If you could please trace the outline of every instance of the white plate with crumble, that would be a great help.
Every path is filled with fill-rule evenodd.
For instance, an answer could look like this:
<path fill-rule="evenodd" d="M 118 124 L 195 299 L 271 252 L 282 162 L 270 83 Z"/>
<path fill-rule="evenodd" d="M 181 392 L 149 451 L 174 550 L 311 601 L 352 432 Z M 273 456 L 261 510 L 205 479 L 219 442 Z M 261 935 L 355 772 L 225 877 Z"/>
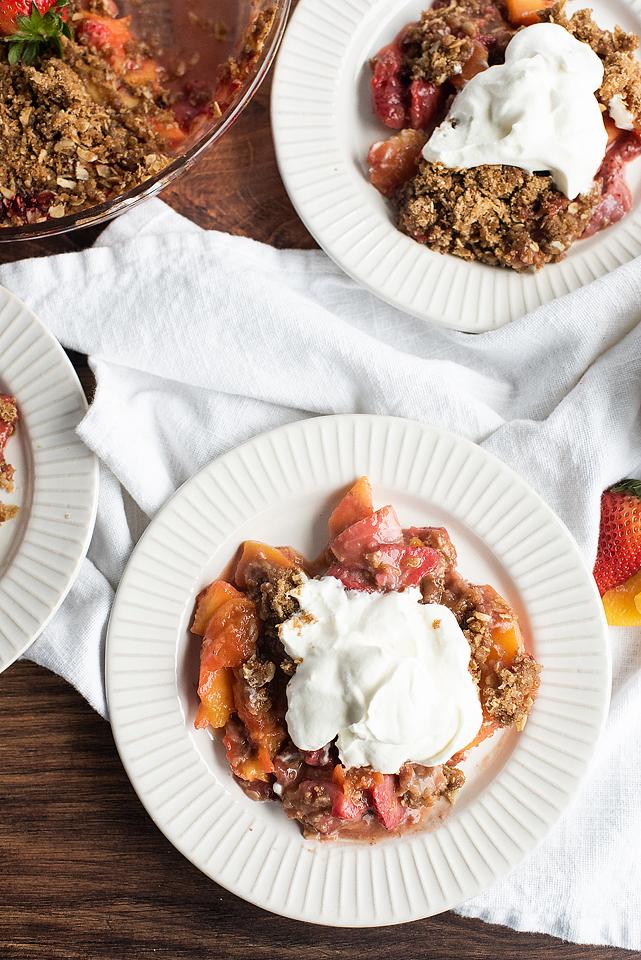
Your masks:
<path fill-rule="evenodd" d="M 74 432 L 87 411 L 87 402 L 75 371 L 59 343 L 23 303 L 4 288 L 0 288 L 0 441 L 0 510 L 5 521 L 0 524 L 0 672 L 17 659 L 30 645 L 57 610 L 72 585 L 88 547 L 95 520 L 98 491 L 97 460 Z"/>
<path fill-rule="evenodd" d="M 108 631 L 106 670 L 110 716 L 117 746 L 130 779 L 151 817 L 174 845 L 209 878 L 264 909 L 303 921 L 342 926 L 382 926 L 426 917 L 458 905 L 506 875 L 539 843 L 570 802 L 588 765 L 607 712 L 610 687 L 610 661 L 604 616 L 594 581 L 568 531 L 541 499 L 510 468 L 472 443 L 418 422 L 388 417 L 348 415 L 305 420 L 259 436 L 209 465 L 181 488 L 153 520 L 132 555 L 117 593 Z M 540 685 L 526 725 L 507 729 L 476 749 L 463 765 L 466 781 L 445 813 L 411 831 L 382 833 L 375 843 L 348 839 L 313 839 L 285 814 L 276 792 L 267 802 L 256 802 L 230 773 L 228 743 L 199 724 L 198 666 L 201 644 L 193 615 L 213 579 L 226 577 L 243 541 L 293 545 L 306 556 L 315 557 L 327 542 L 326 528 L 341 492 L 365 474 L 370 478 L 376 504 L 393 504 L 403 527 L 446 527 L 457 548 L 459 571 L 476 584 L 491 583 L 517 615 L 527 648 L 541 665 Z M 271 772 L 261 786 L 276 782 Z"/>
<path fill-rule="evenodd" d="M 564 258 L 536 269 L 515 270 L 441 252 L 413 239 L 423 230 L 420 203 L 405 203 L 403 217 L 413 235 L 398 230 L 399 209 L 368 181 L 368 150 L 398 132 L 385 126 L 374 112 L 371 84 L 374 58 L 430 5 L 424 0 L 405 0 L 392 4 L 385 0 L 301 0 L 289 25 L 278 60 L 272 94 L 272 117 L 278 164 L 287 189 L 298 214 L 323 249 L 354 280 L 396 308 L 439 325 L 474 333 L 494 329 L 586 284 L 641 254 L 641 158 L 625 164 L 628 188 L 619 185 L 629 212 L 618 221 L 587 238 L 574 241 Z M 573 206 L 556 191 L 531 201 L 539 226 L 531 229 L 528 249 L 540 249 L 552 256 L 565 245 L 566 235 L 574 237 L 601 217 L 578 197 Z M 641 35 L 641 0 L 598 0 L 591 6 L 596 23 L 609 31 L 618 23 L 627 31 Z M 445 204 L 439 209 L 439 180 L 429 196 L 439 211 L 437 228 L 431 220 L 432 242 L 457 220 L 477 222 L 476 239 L 486 228 L 485 212 L 492 207 L 493 195 L 478 214 Z M 405 129 L 421 106 L 420 89 L 398 124 L 409 137 L 417 132 Z M 438 109 L 442 118 L 450 102 L 446 97 Z M 505 188 L 506 204 L 512 203 L 512 186 Z M 466 179 L 462 199 L 473 194 Z M 566 219 L 575 207 L 579 210 L 572 224 Z M 383 77 L 383 88 L 397 80 L 394 74 L 391 81 Z M 616 121 L 627 126 L 626 113 Z M 574 12 L 586 5 L 572 2 Z M 576 146 L 577 163 L 583 150 Z M 466 246 L 457 233 L 456 243 Z"/>

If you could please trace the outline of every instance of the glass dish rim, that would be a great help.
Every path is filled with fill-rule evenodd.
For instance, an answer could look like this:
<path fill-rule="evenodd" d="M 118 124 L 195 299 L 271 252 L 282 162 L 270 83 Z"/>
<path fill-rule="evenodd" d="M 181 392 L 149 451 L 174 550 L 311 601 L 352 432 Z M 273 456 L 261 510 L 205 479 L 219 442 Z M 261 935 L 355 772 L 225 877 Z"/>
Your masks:
<path fill-rule="evenodd" d="M 219 140 L 235 122 L 255 95 L 269 71 L 280 45 L 288 20 L 292 0 L 272 0 L 276 10 L 276 16 L 263 50 L 251 77 L 238 94 L 232 105 L 209 131 L 197 140 L 192 147 L 157 174 L 128 191 L 100 204 L 60 219 L 51 219 L 37 223 L 0 228 L 0 244 L 43 239 L 104 224 L 159 193 L 190 169 L 199 157 Z"/>

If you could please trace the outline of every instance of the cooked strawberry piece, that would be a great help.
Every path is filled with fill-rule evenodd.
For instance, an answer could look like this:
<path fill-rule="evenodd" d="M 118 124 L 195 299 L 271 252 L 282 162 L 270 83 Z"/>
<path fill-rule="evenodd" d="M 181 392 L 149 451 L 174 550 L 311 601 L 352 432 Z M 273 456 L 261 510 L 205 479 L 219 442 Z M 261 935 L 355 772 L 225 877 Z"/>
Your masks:
<path fill-rule="evenodd" d="M 425 577 L 440 564 L 440 555 L 430 547 L 425 546 L 399 545 L 393 544 L 381 548 L 374 553 L 367 556 L 366 560 L 374 580 L 377 589 L 386 591 L 399 590 L 411 586 L 418 586 Z"/>
<path fill-rule="evenodd" d="M 594 211 L 590 220 L 582 236 L 583 240 L 589 238 L 609 226 L 620 221 L 629 211 L 632 205 L 632 194 L 621 173 L 610 180 L 600 202 Z"/>
<path fill-rule="evenodd" d="M 0 420 L 0 455 L 3 453 L 7 442 L 13 432 L 14 428 L 13 424 Z"/>
<path fill-rule="evenodd" d="M 330 761 L 330 757 L 329 752 L 330 744 L 326 744 L 325 746 L 319 749 L 311 751 L 303 751 L 303 757 L 304 761 L 307 765 L 317 767 L 326 766 Z"/>
<path fill-rule="evenodd" d="M 602 197 L 591 218 L 582 236 L 585 239 L 590 237 L 609 226 L 621 220 L 629 211 L 632 205 L 632 194 L 625 180 L 624 166 L 623 162 L 619 156 L 617 165 L 611 164 L 606 175 L 603 180 L 603 190 Z"/>
<path fill-rule="evenodd" d="M 374 59 L 374 73 L 371 81 L 374 109 L 381 121 L 387 126 L 393 129 L 400 130 L 406 125 L 406 107 L 407 91 L 401 76 L 403 64 L 403 59 L 399 44 L 395 42 L 383 48 Z"/>
<path fill-rule="evenodd" d="M 351 525 L 330 543 L 331 550 L 339 561 L 352 565 L 368 566 L 366 557 L 388 544 L 403 544 L 402 530 L 395 510 L 390 506 L 385 506 L 367 517 Z"/>
<path fill-rule="evenodd" d="M 584 232 L 583 238 L 587 238 L 622 219 L 630 211 L 633 200 L 631 192 L 625 180 L 625 164 L 641 154 L 641 139 L 634 133 L 627 133 L 615 140 L 608 150 L 596 178 L 602 182 L 602 198 Z"/>
<path fill-rule="evenodd" d="M 394 775 L 388 774 L 383 776 L 382 782 L 373 786 L 370 792 L 373 806 L 379 820 L 387 830 L 394 830 L 404 822 L 407 812 L 401 803 L 396 793 L 396 779 Z"/>
<path fill-rule="evenodd" d="M 418 586 L 426 576 L 440 564 L 440 553 L 428 546 L 417 547 L 413 546 L 404 546 L 402 555 L 400 559 L 401 587 Z"/>
<path fill-rule="evenodd" d="M 352 821 L 362 819 L 368 808 L 368 804 L 364 798 L 352 797 L 348 798 L 339 785 L 330 781 L 314 781 L 310 780 L 301 782 L 301 791 L 304 792 L 306 788 L 321 788 L 330 799 L 332 804 L 331 815 L 339 819 Z"/>
<path fill-rule="evenodd" d="M 362 590 L 372 592 L 375 586 L 371 583 L 366 571 L 357 569 L 352 569 L 340 563 L 334 563 L 325 571 L 325 576 L 331 576 L 337 579 L 349 590 Z"/>
<path fill-rule="evenodd" d="M 440 553 L 423 543 L 407 544 L 403 542 L 403 534 L 395 512 L 392 507 L 385 507 L 349 527 L 330 544 L 331 550 L 339 561 L 328 568 L 325 575 L 337 577 L 348 589 L 363 590 L 400 590 L 409 586 L 417 586 L 440 562 Z"/>
<path fill-rule="evenodd" d="M 641 133 L 636 132 L 626 132 L 617 145 L 617 149 L 625 163 L 629 162 L 637 157 L 641 156 Z"/>
<path fill-rule="evenodd" d="M 340 819 L 353 821 L 362 819 L 368 808 L 368 803 L 363 799 L 347 798 L 340 788 L 332 786 L 334 793 L 332 800 L 332 815 Z"/>
<path fill-rule="evenodd" d="M 0 36 L 10 36 L 19 29 L 18 17 L 29 18 L 33 11 L 32 0 L 2 0 L 0 7 Z M 53 8 L 58 7 L 57 13 L 66 21 L 68 14 L 65 5 L 57 0 L 34 0 L 37 11 L 41 15 L 47 15 Z"/>
<path fill-rule="evenodd" d="M 385 140 L 374 143 L 370 149 L 367 160 L 370 183 L 386 197 L 391 197 L 417 172 L 422 150 L 427 139 L 426 134 L 419 130 L 404 129 L 398 134 Z"/>
<path fill-rule="evenodd" d="M 423 130 L 430 134 L 435 126 L 443 101 L 443 87 L 437 87 L 434 83 L 415 78 L 410 84 L 409 93 L 410 101 L 409 112 L 410 126 L 415 130 Z"/>
<path fill-rule="evenodd" d="M 276 781 L 282 786 L 291 786 L 297 782 L 303 768 L 304 761 L 301 753 L 297 748 L 292 745 L 287 745 L 280 749 L 274 758 L 273 762 Z"/>
<path fill-rule="evenodd" d="M 103 55 L 116 70 L 125 66 L 126 60 L 126 48 L 132 39 L 131 26 L 131 17 L 117 18 L 90 13 L 84 13 L 76 26 L 76 37 Z"/>
<path fill-rule="evenodd" d="M 330 538 L 334 538 L 340 534 L 347 528 L 358 521 L 371 515 L 374 511 L 371 485 L 367 477 L 360 477 L 342 498 L 330 516 L 328 523 Z"/>

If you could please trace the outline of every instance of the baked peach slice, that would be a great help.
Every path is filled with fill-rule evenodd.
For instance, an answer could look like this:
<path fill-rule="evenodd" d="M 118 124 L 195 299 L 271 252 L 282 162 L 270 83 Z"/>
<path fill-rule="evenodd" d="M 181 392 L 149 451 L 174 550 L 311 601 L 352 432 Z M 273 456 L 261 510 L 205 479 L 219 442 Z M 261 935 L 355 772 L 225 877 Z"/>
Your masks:
<path fill-rule="evenodd" d="M 519 626 L 516 621 L 504 623 L 500 623 L 492 628 L 492 641 L 493 647 L 489 655 L 489 660 L 495 662 L 499 661 L 507 665 L 513 663 L 516 656 L 524 651 L 525 647 L 523 637 Z"/>
<path fill-rule="evenodd" d="M 602 598 L 608 624 L 612 626 L 641 626 L 641 569 L 621 585 L 607 591 Z"/>
<path fill-rule="evenodd" d="M 201 700 L 194 723 L 195 727 L 201 729 L 210 726 L 215 729 L 224 727 L 234 709 L 234 703 L 231 679 L 231 671 L 225 667 L 218 670 L 203 674 L 202 669 L 199 687 L 199 693 Z"/>
<path fill-rule="evenodd" d="M 258 620 L 254 603 L 225 581 L 214 581 L 198 598 L 192 629 L 193 633 L 203 636 L 201 649 L 198 694 L 201 702 L 195 721 L 195 726 L 201 728 L 210 725 L 215 728 L 224 727 L 234 709 L 231 669 L 246 661 L 255 650 L 258 633 Z"/>
<path fill-rule="evenodd" d="M 258 541 L 245 541 L 242 545 L 239 559 L 236 566 L 234 578 L 236 584 L 241 591 L 248 588 L 252 569 L 265 567 L 278 570 L 290 570 L 299 569 L 301 565 L 300 559 L 296 553 L 289 548 L 277 548 Z"/>
<path fill-rule="evenodd" d="M 367 477 L 361 476 L 342 498 L 330 516 L 328 524 L 329 528 L 330 539 L 337 537 L 346 529 L 358 521 L 372 515 L 374 511 L 371 484 Z"/>
<path fill-rule="evenodd" d="M 554 5 L 555 0 L 507 0 L 507 11 L 510 22 L 517 26 L 527 26 L 540 22 L 539 12 Z"/>
<path fill-rule="evenodd" d="M 219 580 L 212 583 L 198 595 L 194 617 L 191 627 L 191 632 L 198 636 L 204 636 L 207 627 L 214 614 L 226 601 L 238 596 L 238 591 L 230 584 Z"/>

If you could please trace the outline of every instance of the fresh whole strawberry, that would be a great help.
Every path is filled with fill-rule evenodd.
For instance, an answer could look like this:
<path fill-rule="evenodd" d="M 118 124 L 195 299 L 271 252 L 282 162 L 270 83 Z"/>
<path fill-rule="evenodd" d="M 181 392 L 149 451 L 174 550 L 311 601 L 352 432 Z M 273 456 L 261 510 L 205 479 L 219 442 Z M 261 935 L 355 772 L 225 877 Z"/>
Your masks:
<path fill-rule="evenodd" d="M 631 576 L 641 569 L 641 480 L 626 479 L 615 485 L 602 494 L 600 530 L 594 576 L 601 595 L 625 582 Z"/>
<path fill-rule="evenodd" d="M 21 62 L 33 65 L 45 51 L 50 51 L 59 56 L 63 55 L 62 36 L 71 37 L 71 32 L 66 20 L 69 0 L 0 0 L 0 38 L 9 45 L 8 58 L 10 64 Z"/>

